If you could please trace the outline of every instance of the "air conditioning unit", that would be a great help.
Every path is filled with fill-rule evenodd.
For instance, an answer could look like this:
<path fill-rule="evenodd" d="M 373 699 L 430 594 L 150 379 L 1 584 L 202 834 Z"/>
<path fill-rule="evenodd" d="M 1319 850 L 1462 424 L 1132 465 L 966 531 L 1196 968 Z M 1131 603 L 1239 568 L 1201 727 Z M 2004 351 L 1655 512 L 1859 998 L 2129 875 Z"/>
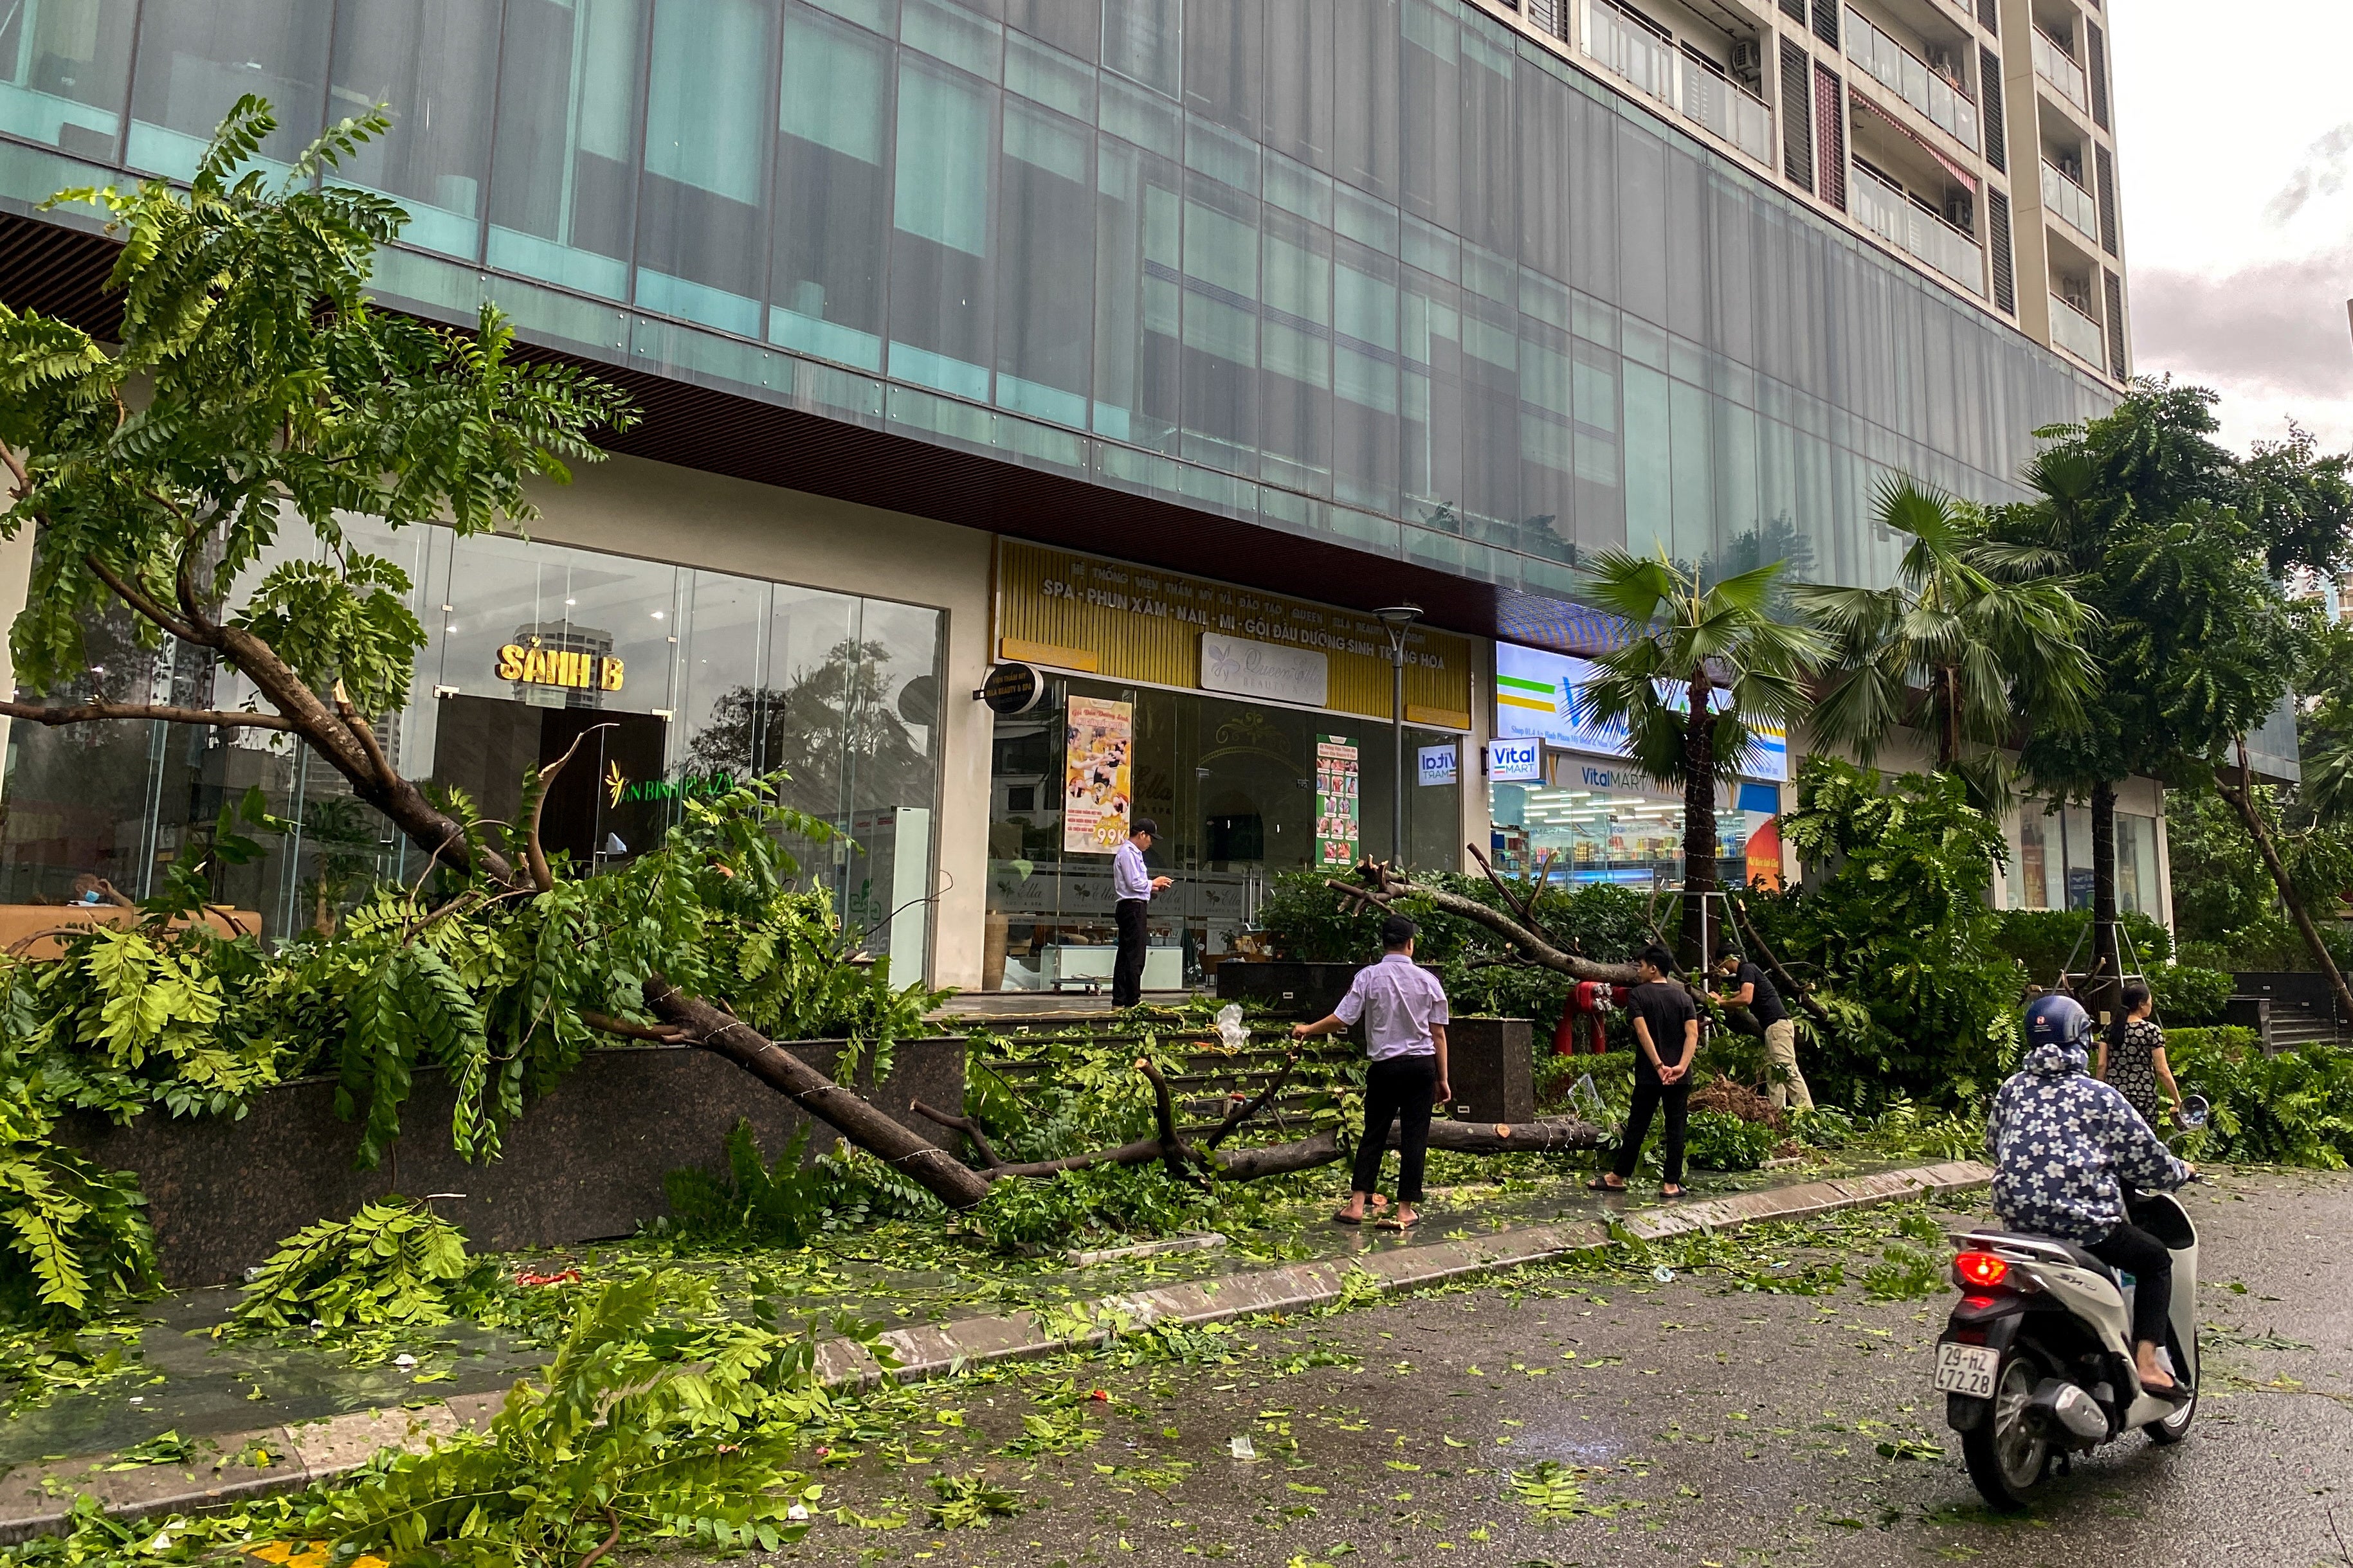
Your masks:
<path fill-rule="evenodd" d="M 1730 52 L 1730 74 L 1754 88 L 1762 80 L 1763 58 L 1761 41 L 1755 38 L 1736 38 L 1732 41 Z"/>
<path fill-rule="evenodd" d="M 1944 205 L 1944 216 L 1948 223 L 1966 232 L 1974 233 L 1972 198 L 1966 191 L 1954 191 L 1947 194 Z"/>

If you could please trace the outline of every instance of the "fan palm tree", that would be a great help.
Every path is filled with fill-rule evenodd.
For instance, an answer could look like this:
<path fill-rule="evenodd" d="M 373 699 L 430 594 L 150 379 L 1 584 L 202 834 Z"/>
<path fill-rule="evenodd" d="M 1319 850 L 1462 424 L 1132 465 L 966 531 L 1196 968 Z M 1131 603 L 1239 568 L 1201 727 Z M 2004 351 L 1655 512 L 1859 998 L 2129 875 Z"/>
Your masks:
<path fill-rule="evenodd" d="M 1735 779 L 1752 740 L 1751 719 L 1790 725 L 1809 711 L 1808 671 L 1831 651 L 1829 641 L 1810 626 L 1775 618 L 1770 606 L 1781 563 L 1777 561 L 1708 584 L 1662 551 L 1647 559 L 1615 550 L 1596 556 L 1582 579 L 1578 597 L 1628 623 L 1629 639 L 1596 660 L 1603 673 L 1579 688 L 1577 702 L 1588 722 L 1627 725 L 1630 756 L 1640 770 L 1659 784 L 1682 787 L 1684 799 L 1684 884 L 1680 945 L 1686 968 L 1701 962 L 1706 927 L 1705 894 L 1716 888 L 1716 801 L 1718 785 Z"/>
<path fill-rule="evenodd" d="M 1881 590 L 1799 584 L 1792 597 L 1835 645 L 1829 681 L 1811 721 L 1816 737 L 1849 745 L 1867 766 L 1898 727 L 1931 737 L 1938 768 L 1962 776 L 1978 805 L 2000 816 L 2010 805 L 2011 774 L 2001 751 L 2020 713 L 2032 714 L 2039 726 L 2063 731 L 2079 726 L 2100 669 L 2085 641 L 2097 618 L 2058 574 L 2064 561 L 2054 550 L 1994 540 L 1979 509 L 1901 474 L 1883 479 L 1873 503 L 1874 521 L 1907 542 L 1894 584 Z"/>

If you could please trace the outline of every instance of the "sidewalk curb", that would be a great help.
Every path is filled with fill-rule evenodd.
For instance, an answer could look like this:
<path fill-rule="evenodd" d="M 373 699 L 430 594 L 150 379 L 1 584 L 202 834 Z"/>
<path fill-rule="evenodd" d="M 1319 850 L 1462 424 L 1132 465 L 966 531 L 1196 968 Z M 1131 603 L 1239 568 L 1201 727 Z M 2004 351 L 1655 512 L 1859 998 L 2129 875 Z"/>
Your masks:
<path fill-rule="evenodd" d="M 1037 1357 L 1089 1346 L 1154 1323 L 1203 1324 L 1250 1315 L 1315 1308 L 1338 1299 L 1350 1271 L 1368 1273 L 1385 1294 L 1503 1270 L 1611 1243 L 1608 1223 L 1580 1220 L 1187 1282 L 1055 1308 L 892 1331 L 877 1340 L 897 1362 L 889 1373 L 902 1383 L 948 1374 L 972 1363 Z M 207 1436 L 223 1458 L 194 1466 L 159 1465 L 110 1472 L 111 1455 L 17 1468 L 0 1479 L 0 1546 L 58 1531 L 80 1497 L 93 1498 L 119 1520 L 200 1511 L 253 1497 L 293 1491 L 353 1472 L 381 1448 L 417 1447 L 462 1428 L 485 1426 L 506 1395 L 498 1390 L 421 1405 L 352 1412 L 309 1423 Z M 1643 1241 L 1759 1222 L 1791 1220 L 1901 1198 L 1957 1192 L 1988 1184 L 1993 1173 L 1979 1162 L 1963 1161 L 1755 1192 L 1645 1211 L 1621 1222 L 1625 1233 Z M 818 1347 L 816 1367 L 828 1387 L 869 1387 L 886 1371 L 862 1343 L 837 1339 Z M 259 1445 L 270 1458 L 259 1467 L 237 1458 Z"/>

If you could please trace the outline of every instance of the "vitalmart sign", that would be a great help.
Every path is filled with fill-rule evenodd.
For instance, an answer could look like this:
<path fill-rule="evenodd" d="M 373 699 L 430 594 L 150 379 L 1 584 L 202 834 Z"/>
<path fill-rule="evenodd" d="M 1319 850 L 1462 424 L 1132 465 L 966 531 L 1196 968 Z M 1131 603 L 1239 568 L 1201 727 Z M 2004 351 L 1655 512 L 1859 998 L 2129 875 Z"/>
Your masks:
<path fill-rule="evenodd" d="M 1609 757 L 1630 755 L 1625 725 L 1593 722 L 1578 698 L 1579 689 L 1601 674 L 1591 660 L 1504 643 L 1495 644 L 1496 725 L 1499 735 L 1540 738 L 1556 749 Z M 1789 777 L 1787 737 L 1779 728 L 1758 726 L 1740 772 L 1747 778 L 1779 783 Z"/>

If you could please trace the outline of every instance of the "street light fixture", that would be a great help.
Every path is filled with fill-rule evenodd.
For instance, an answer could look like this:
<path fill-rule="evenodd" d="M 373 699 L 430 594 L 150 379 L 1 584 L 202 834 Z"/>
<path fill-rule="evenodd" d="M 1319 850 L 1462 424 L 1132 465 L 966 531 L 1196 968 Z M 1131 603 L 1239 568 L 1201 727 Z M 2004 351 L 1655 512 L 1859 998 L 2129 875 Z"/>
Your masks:
<path fill-rule="evenodd" d="M 1401 869 L 1405 862 L 1403 829 L 1405 789 L 1404 682 L 1407 630 L 1423 615 L 1419 605 L 1408 602 L 1378 609 L 1373 612 L 1388 632 L 1393 673 L 1393 761 L 1392 862 Z"/>

